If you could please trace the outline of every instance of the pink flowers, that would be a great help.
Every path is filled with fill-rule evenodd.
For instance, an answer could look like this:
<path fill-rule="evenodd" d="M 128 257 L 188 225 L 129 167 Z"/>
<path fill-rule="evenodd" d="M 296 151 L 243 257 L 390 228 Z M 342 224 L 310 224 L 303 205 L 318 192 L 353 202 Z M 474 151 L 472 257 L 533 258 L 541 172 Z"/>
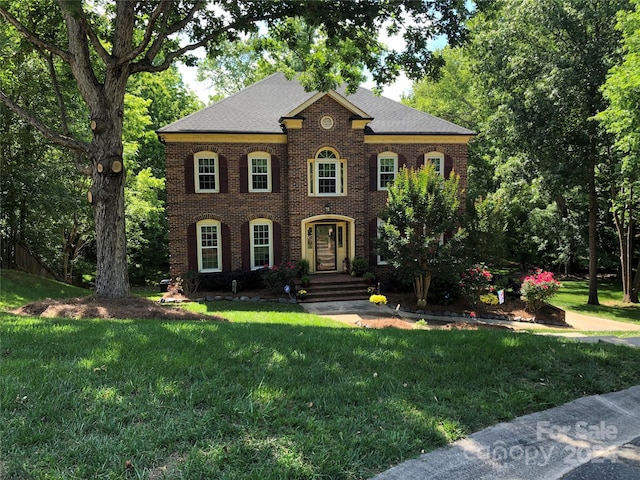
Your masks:
<path fill-rule="evenodd" d="M 521 297 L 527 304 L 527 308 L 535 314 L 539 310 L 546 304 L 548 300 L 556 294 L 561 286 L 561 283 L 554 278 L 554 273 L 539 269 L 524 278 L 521 287 Z"/>
<path fill-rule="evenodd" d="M 478 307 L 480 295 L 490 288 L 490 282 L 492 281 L 493 277 L 489 270 L 482 264 L 478 264 L 468 269 L 461 273 L 461 277 L 459 284 L 462 293 L 471 307 L 475 309 Z"/>

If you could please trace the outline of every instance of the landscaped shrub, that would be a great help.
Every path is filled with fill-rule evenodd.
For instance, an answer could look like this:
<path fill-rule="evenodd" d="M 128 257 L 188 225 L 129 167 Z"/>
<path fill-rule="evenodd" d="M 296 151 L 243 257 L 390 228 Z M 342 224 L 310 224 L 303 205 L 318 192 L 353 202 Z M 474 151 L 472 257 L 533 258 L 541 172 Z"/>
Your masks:
<path fill-rule="evenodd" d="M 411 292 L 413 289 L 413 279 L 409 276 L 408 276 L 398 269 L 391 266 L 388 266 L 383 268 L 378 267 L 376 271 L 376 275 L 383 291 L 392 292 Z"/>
<path fill-rule="evenodd" d="M 524 278 L 520 290 L 522 296 L 522 300 L 526 302 L 528 310 L 535 315 L 541 308 L 547 304 L 548 300 L 556 294 L 561 286 L 561 283 L 555 279 L 553 272 L 544 271 L 539 269 Z"/>
<path fill-rule="evenodd" d="M 199 274 L 200 280 L 199 291 L 221 291 L 219 292 L 231 291 L 232 281 L 236 279 L 239 292 L 246 290 L 260 290 L 264 288 L 262 274 L 264 270 L 238 270 L 231 272 L 227 272 Z"/>
<path fill-rule="evenodd" d="M 484 295 L 480 295 L 480 300 L 483 304 L 490 305 L 497 305 L 499 304 L 499 300 L 498 296 L 493 293 L 489 293 Z"/>
<path fill-rule="evenodd" d="M 492 280 L 492 276 L 489 270 L 482 264 L 478 264 L 469 268 L 462 273 L 459 284 L 462 294 L 471 308 L 476 311 L 480 303 L 480 296 L 488 292 Z"/>
<path fill-rule="evenodd" d="M 368 261 L 363 258 L 359 257 L 355 257 L 351 263 L 351 273 L 356 276 L 361 277 L 365 272 L 369 270 L 369 265 Z"/>
<path fill-rule="evenodd" d="M 279 265 L 274 265 L 264 270 L 262 276 L 265 287 L 269 292 L 275 294 L 282 293 L 286 285 L 290 286 L 292 291 L 294 291 L 295 284 L 295 280 L 298 274 L 298 270 L 297 266 L 294 262 L 288 261 L 289 262 L 284 262 Z"/>
<path fill-rule="evenodd" d="M 443 305 L 450 305 L 460 294 L 457 276 L 448 273 L 443 270 L 439 270 L 432 278 L 428 294 L 428 304 Z"/>

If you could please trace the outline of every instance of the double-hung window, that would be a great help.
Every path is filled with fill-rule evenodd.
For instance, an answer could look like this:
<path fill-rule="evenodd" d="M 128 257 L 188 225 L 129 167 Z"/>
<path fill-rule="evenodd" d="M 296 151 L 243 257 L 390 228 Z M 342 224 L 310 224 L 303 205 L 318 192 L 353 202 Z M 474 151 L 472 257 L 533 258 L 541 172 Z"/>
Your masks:
<path fill-rule="evenodd" d="M 204 220 L 197 223 L 198 259 L 199 271 L 204 273 L 211 272 L 217 272 L 221 271 L 221 227 L 220 222 L 212 220 Z"/>
<path fill-rule="evenodd" d="M 327 149 L 323 149 L 317 155 L 315 159 L 309 161 L 309 176 L 308 180 L 309 188 L 309 194 L 313 196 L 337 196 L 346 194 L 346 165 L 344 159 L 339 159 L 337 155 L 333 150 Z"/>
<path fill-rule="evenodd" d="M 251 250 L 251 269 L 256 270 L 273 264 L 273 225 L 271 221 L 267 219 L 257 219 L 250 222 Z"/>
<path fill-rule="evenodd" d="M 212 193 L 216 193 L 220 191 L 219 186 L 219 169 L 218 154 L 211 152 L 199 152 L 194 155 L 195 183 L 195 191 L 199 193 L 204 193 L 208 192 Z"/>
<path fill-rule="evenodd" d="M 249 192 L 271 192 L 271 159 L 269 154 L 264 152 L 256 152 L 249 154 L 248 159 L 250 172 L 249 179 Z"/>
<path fill-rule="evenodd" d="M 425 154 L 425 165 L 430 162 L 434 167 L 435 171 L 440 175 L 444 175 L 444 154 L 440 152 L 434 152 L 430 152 Z"/>
<path fill-rule="evenodd" d="M 378 190 L 387 190 L 388 186 L 395 180 L 398 169 L 398 158 L 397 154 L 390 152 L 385 152 L 378 155 L 378 170 L 377 174 L 378 180 Z"/>

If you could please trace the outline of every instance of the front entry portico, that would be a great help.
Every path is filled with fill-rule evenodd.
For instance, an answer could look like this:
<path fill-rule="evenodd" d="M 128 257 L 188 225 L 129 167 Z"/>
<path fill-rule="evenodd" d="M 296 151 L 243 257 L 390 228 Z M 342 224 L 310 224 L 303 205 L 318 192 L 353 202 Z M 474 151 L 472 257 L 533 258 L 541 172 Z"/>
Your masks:
<path fill-rule="evenodd" d="M 320 215 L 304 219 L 301 223 L 302 247 L 301 258 L 309 260 L 310 273 L 330 273 L 343 272 L 348 273 L 348 265 L 355 249 L 355 237 L 354 218 L 338 215 Z"/>

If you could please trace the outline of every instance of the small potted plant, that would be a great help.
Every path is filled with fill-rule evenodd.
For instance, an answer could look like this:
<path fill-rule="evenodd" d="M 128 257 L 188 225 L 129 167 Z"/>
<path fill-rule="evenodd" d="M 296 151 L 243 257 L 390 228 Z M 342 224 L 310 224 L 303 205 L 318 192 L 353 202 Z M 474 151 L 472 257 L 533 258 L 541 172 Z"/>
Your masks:
<path fill-rule="evenodd" d="M 303 275 L 301 278 L 301 285 L 304 287 L 308 287 L 310 283 L 310 277 L 307 275 Z"/>
<path fill-rule="evenodd" d="M 367 271 L 361 276 L 367 285 L 373 285 L 373 284 L 375 281 L 375 274 L 371 272 Z"/>
<path fill-rule="evenodd" d="M 305 299 L 308 293 L 307 290 L 303 289 L 301 289 L 297 291 L 297 295 L 299 299 Z"/>

